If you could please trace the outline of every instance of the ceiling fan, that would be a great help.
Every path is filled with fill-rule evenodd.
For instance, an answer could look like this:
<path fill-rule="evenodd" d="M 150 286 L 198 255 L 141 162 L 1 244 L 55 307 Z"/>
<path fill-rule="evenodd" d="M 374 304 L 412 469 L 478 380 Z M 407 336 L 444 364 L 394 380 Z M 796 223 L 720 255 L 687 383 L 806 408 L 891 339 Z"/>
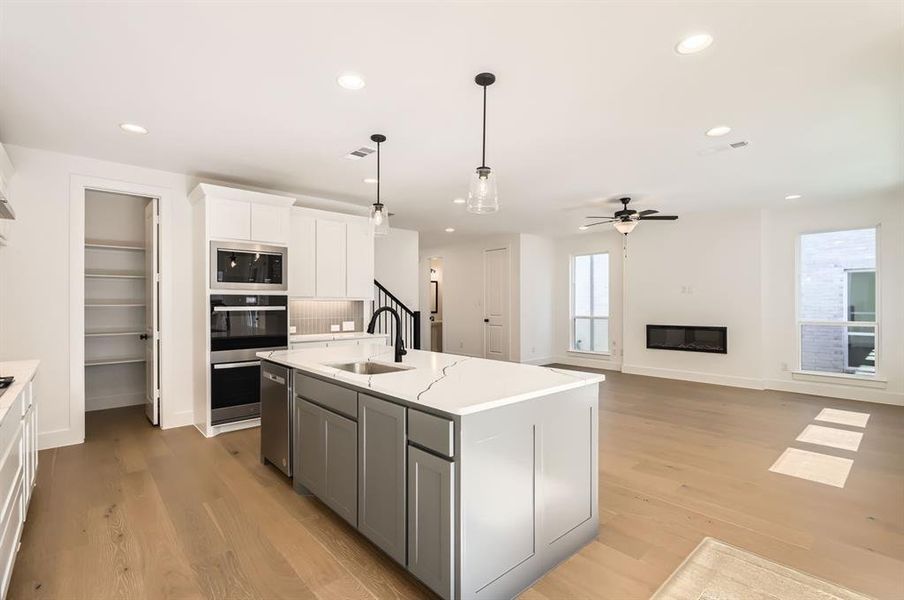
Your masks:
<path fill-rule="evenodd" d="M 588 216 L 587 219 L 603 219 L 603 220 L 581 226 L 580 229 L 585 230 L 590 227 L 602 224 L 612 223 L 617 231 L 626 235 L 632 231 L 641 220 L 677 220 L 679 216 L 669 215 L 659 215 L 657 210 L 647 209 L 639 212 L 628 208 L 631 197 L 623 197 L 618 200 L 623 204 L 623 208 L 617 211 L 611 216 Z"/>

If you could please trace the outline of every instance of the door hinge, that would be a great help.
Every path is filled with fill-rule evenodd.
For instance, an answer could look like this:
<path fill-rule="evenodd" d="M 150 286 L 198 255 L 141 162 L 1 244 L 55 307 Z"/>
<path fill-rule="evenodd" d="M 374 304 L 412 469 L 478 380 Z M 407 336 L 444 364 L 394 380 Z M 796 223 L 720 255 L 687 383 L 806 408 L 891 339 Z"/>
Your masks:
<path fill-rule="evenodd" d="M 159 273 L 155 273 L 154 276 L 154 280 L 157 284 L 158 283 L 161 281 L 161 277 Z"/>

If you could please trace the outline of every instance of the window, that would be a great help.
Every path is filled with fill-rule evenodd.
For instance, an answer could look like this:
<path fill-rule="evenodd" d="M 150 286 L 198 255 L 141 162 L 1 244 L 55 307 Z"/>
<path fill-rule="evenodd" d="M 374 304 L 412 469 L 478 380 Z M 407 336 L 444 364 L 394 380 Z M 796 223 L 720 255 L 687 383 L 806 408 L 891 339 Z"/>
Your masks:
<path fill-rule="evenodd" d="M 609 258 L 607 253 L 572 256 L 571 284 L 572 288 L 571 323 L 571 350 L 581 352 L 607 353 L 609 349 Z"/>
<path fill-rule="evenodd" d="M 877 329 L 878 325 L 877 290 L 876 229 L 871 228 L 800 235 L 798 325 L 800 340 L 800 370 L 805 371 L 866 376 L 874 376 L 877 371 Z"/>

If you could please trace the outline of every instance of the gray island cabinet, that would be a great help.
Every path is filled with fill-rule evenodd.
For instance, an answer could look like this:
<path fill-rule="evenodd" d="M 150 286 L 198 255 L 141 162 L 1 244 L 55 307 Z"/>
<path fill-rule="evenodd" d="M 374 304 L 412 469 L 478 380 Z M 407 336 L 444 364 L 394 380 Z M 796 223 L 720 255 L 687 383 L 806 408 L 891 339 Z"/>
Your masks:
<path fill-rule="evenodd" d="M 295 368 L 293 389 L 294 405 L 294 485 L 297 492 L 314 495 L 442 598 L 512 598 L 598 535 L 598 387 L 600 375 L 410 350 L 402 366 L 407 370 L 376 375 L 357 375 L 329 366 L 359 360 L 391 364 L 383 352 L 339 348 L 262 353 L 260 358 Z"/>

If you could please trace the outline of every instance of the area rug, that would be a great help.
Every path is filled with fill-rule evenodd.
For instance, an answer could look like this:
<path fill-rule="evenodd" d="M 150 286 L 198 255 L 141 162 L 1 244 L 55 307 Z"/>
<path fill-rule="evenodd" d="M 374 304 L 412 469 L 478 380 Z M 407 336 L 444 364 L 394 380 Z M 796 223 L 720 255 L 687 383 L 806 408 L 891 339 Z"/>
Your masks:
<path fill-rule="evenodd" d="M 657 591 L 650 600 L 828 600 L 869 600 L 869 597 L 787 567 L 711 538 L 706 537 Z"/>

